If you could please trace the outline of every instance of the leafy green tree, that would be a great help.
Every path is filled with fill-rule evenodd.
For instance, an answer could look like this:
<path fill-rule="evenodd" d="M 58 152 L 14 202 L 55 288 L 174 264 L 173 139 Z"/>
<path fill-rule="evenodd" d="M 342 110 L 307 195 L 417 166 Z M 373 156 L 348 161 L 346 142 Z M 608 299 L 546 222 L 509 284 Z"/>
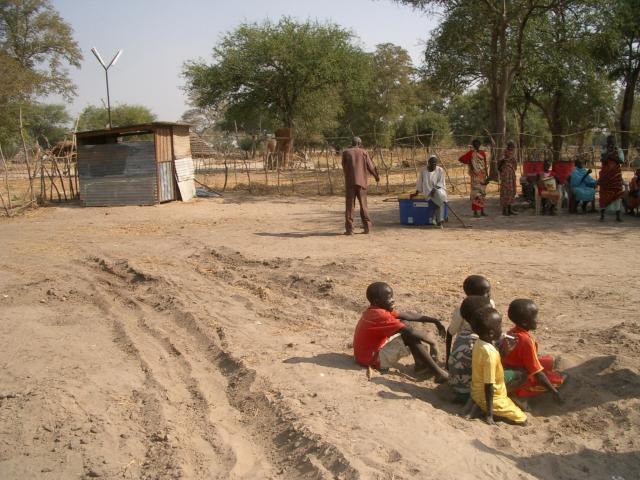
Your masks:
<path fill-rule="evenodd" d="M 489 88 L 485 82 L 476 87 L 452 98 L 448 105 L 447 112 L 448 119 L 451 127 L 455 142 L 459 145 L 470 145 L 472 138 L 479 138 L 484 142 L 490 141 L 487 129 L 489 124 L 490 94 Z"/>
<path fill-rule="evenodd" d="M 518 141 L 518 147 L 537 147 L 548 144 L 551 140 L 547 123 L 541 111 L 532 104 L 531 99 L 527 96 L 519 77 L 515 82 L 509 99 L 508 106 L 512 119 L 512 126 L 507 126 L 507 131 L 517 131 L 519 136 Z"/>
<path fill-rule="evenodd" d="M 119 127 L 131 125 L 150 123 L 156 120 L 156 115 L 151 112 L 147 107 L 141 105 L 125 104 L 121 104 L 111 108 L 112 123 L 114 127 Z M 81 112 L 78 124 L 78 130 L 82 131 L 93 130 L 98 130 L 108 128 L 108 113 L 106 108 L 90 105 Z"/>
<path fill-rule="evenodd" d="M 636 92 L 640 75 L 640 0 L 602 0 L 597 2 L 598 10 L 596 33 L 593 37 L 594 53 L 611 79 L 622 82 L 623 92 L 619 121 L 621 146 L 627 157 L 628 149 L 631 144 L 632 130 L 639 125 L 633 122 L 634 117 L 633 112 Z"/>
<path fill-rule="evenodd" d="M 371 58 L 372 65 L 371 80 L 371 89 L 369 94 L 365 96 L 365 103 L 360 114 L 366 117 L 367 124 L 365 128 L 367 132 L 375 132 L 377 143 L 384 146 L 390 146 L 395 130 L 403 116 L 409 112 L 416 103 L 415 86 L 414 78 L 415 70 L 409 53 L 401 47 L 388 43 L 376 45 L 376 49 Z"/>
<path fill-rule="evenodd" d="M 38 142 L 41 146 L 46 147 L 53 145 L 57 142 L 62 140 L 69 134 L 71 118 L 64 105 L 56 104 L 43 104 L 36 103 L 26 106 L 24 113 L 24 123 L 25 129 L 32 140 Z"/>
<path fill-rule="evenodd" d="M 592 32 L 590 20 L 594 12 L 589 5 L 575 5 L 570 8 L 559 7 L 548 11 L 532 20 L 533 28 L 527 33 L 524 44 L 528 52 L 527 63 L 523 70 L 517 83 L 524 99 L 539 108 L 546 119 L 552 138 L 553 161 L 559 161 L 565 137 L 569 133 L 580 132 L 593 127 L 606 119 L 607 113 L 614 105 L 613 92 L 611 82 L 604 76 L 597 72 L 593 57 L 589 53 L 589 43 Z"/>
<path fill-rule="evenodd" d="M 405 116 L 400 123 L 396 132 L 396 145 L 410 146 L 415 144 L 429 146 L 432 144 L 437 144 L 443 141 L 449 135 L 450 129 L 449 123 L 446 115 L 438 112 L 430 111 L 427 111 Z"/>
<path fill-rule="evenodd" d="M 69 97 L 75 93 L 75 88 L 69 77 L 67 65 L 79 68 L 82 58 L 81 51 L 72 36 L 72 29 L 59 15 L 48 0 L 0 0 L 0 141 L 6 154 L 10 155 L 16 152 L 20 142 L 19 117 L 21 109 L 25 126 L 32 122 L 38 123 L 47 118 L 53 122 L 50 126 L 41 125 L 34 131 L 26 133 L 41 141 L 45 131 L 54 138 L 58 135 L 53 133 L 65 121 L 60 119 L 62 114 L 56 107 L 51 106 L 47 107 L 33 102 L 36 96 L 54 93 Z M 30 110 L 35 116 L 29 119 Z"/>
<path fill-rule="evenodd" d="M 281 125 L 308 132 L 329 130 L 336 127 L 336 120 L 342 111 L 345 96 L 357 94 L 363 87 L 363 77 L 369 72 L 367 55 L 353 43 L 353 34 L 335 25 L 312 22 L 298 23 L 289 18 L 283 18 L 277 23 L 267 21 L 261 24 L 243 24 L 228 34 L 213 48 L 213 64 L 195 61 L 185 62 L 183 72 L 186 82 L 186 90 L 193 104 L 199 108 L 209 107 L 225 109 L 227 121 L 234 120 L 249 130 L 248 125 L 255 127 L 260 119 L 263 124 L 275 121 Z"/>
<path fill-rule="evenodd" d="M 216 110 L 208 108 L 190 108 L 182 114 L 180 121 L 191 125 L 191 130 L 201 136 L 205 136 L 216 128 L 217 123 L 220 121 L 220 112 Z"/>
<path fill-rule="evenodd" d="M 504 141 L 507 123 L 507 101 L 514 81 L 524 65 L 526 53 L 523 47 L 524 37 L 531 27 L 531 20 L 561 3 L 569 3 L 569 0 L 397 0 L 395 1 L 422 9 L 435 8 L 442 14 L 443 20 L 427 43 L 425 51 L 425 66 L 427 75 L 431 76 L 443 89 L 459 93 L 483 80 L 487 81 L 490 91 L 489 127 L 499 148 Z"/>
<path fill-rule="evenodd" d="M 61 17 L 48 0 L 0 0 L 0 63 L 3 67 L 2 84 L 0 91 L 12 93 L 9 97 L 18 97 L 27 98 L 35 94 L 58 93 L 69 97 L 75 93 L 75 88 L 69 77 L 65 64 L 79 68 L 82 57 L 81 51 L 72 36 L 72 29 Z M 4 72 L 10 72 L 9 76 L 5 77 Z M 7 66 L 12 70 L 4 70 Z"/>

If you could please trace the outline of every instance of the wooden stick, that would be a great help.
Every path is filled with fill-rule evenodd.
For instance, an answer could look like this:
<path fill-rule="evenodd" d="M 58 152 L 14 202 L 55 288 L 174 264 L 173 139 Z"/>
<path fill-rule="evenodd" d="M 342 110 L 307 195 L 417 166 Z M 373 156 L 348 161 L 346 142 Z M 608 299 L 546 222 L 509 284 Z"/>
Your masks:
<path fill-rule="evenodd" d="M 226 154 L 224 160 L 225 175 L 224 180 L 224 184 L 222 190 L 223 192 L 226 191 L 228 179 L 228 170 L 229 170 L 227 161 Z"/>
<path fill-rule="evenodd" d="M 280 153 L 282 152 L 278 152 L 276 157 L 276 161 L 277 181 L 277 192 L 280 193 Z"/>
<path fill-rule="evenodd" d="M 386 163 L 382 152 L 382 148 L 378 148 L 380 158 L 385 171 L 385 175 L 386 183 L 385 193 L 389 193 L 389 168 Z"/>
<path fill-rule="evenodd" d="M 68 200 L 66 192 L 66 189 L 64 185 L 64 180 L 55 157 L 52 157 L 52 164 L 55 168 L 58 175 L 60 177 L 61 185 L 63 191 L 65 202 L 69 201 Z"/>
<path fill-rule="evenodd" d="M 50 194 L 49 196 L 50 200 L 53 200 L 53 189 L 55 188 L 58 198 L 59 203 L 61 200 L 61 196 L 59 190 L 55 184 L 54 180 L 51 173 L 47 170 L 45 168 L 45 171 L 50 181 Z"/>
<path fill-rule="evenodd" d="M 40 198 L 43 205 L 46 199 L 46 188 L 44 176 L 44 156 L 40 158 Z"/>
<path fill-rule="evenodd" d="M 249 193 L 252 193 L 251 180 L 250 174 L 249 167 L 246 160 L 243 159 L 243 163 L 245 167 L 247 176 L 248 178 L 248 189 Z"/>
<path fill-rule="evenodd" d="M 0 157 L 2 161 L 4 170 L 5 181 L 5 185 L 8 197 L 8 211 L 5 206 L 5 210 L 8 216 L 11 216 L 12 205 L 11 200 L 11 194 L 9 184 L 8 173 L 8 169 L 5 158 L 1 146 L 0 147 Z M 4 199 L 3 201 L 3 207 L 4 205 Z"/>
<path fill-rule="evenodd" d="M 33 182 L 28 156 L 26 144 L 23 127 L 22 114 L 22 106 L 19 109 L 19 125 L 22 142 L 25 157 L 25 161 L 27 168 L 29 180 L 29 189 L 31 200 L 35 199 L 34 198 L 33 191 Z"/>
<path fill-rule="evenodd" d="M 73 185 L 71 173 L 71 160 L 69 154 L 65 159 L 65 165 L 66 173 L 68 180 L 69 184 L 70 194 L 72 198 L 76 198 L 76 194 Z"/>
<path fill-rule="evenodd" d="M 331 173 L 329 165 L 329 159 L 328 154 L 327 152 L 326 158 L 327 172 L 329 183 L 330 195 L 333 195 L 334 193 L 331 175 Z"/>
<path fill-rule="evenodd" d="M 317 194 L 320 195 L 321 193 L 320 184 L 320 180 L 319 176 L 318 169 L 315 165 L 314 167 L 314 174 L 316 179 L 317 189 Z"/>

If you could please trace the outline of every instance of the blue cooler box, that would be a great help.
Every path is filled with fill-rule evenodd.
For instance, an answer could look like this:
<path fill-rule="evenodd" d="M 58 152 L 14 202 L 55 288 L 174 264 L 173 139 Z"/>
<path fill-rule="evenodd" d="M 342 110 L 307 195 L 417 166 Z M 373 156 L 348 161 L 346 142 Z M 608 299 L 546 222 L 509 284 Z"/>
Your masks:
<path fill-rule="evenodd" d="M 403 225 L 433 225 L 432 218 L 436 208 L 433 202 L 418 198 L 410 199 L 405 199 L 399 198 L 400 223 Z M 444 209 L 444 216 L 445 220 L 448 219 L 448 206 L 445 202 Z"/>

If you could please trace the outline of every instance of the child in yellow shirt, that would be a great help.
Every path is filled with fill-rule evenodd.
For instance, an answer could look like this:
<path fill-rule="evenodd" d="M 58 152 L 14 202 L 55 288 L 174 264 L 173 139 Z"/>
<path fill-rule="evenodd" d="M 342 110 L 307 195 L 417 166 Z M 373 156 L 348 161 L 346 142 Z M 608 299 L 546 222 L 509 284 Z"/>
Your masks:
<path fill-rule="evenodd" d="M 472 368 L 471 397 L 485 414 L 486 422 L 491 425 L 495 425 L 494 416 L 510 423 L 522 425 L 526 423 L 527 416 L 507 395 L 507 391 L 504 379 L 504 373 L 499 352 L 492 344 L 501 337 L 501 315 L 493 307 L 483 307 L 475 311 L 471 318 L 471 326 L 473 330 L 479 337 L 474 345 L 472 355 Z"/>

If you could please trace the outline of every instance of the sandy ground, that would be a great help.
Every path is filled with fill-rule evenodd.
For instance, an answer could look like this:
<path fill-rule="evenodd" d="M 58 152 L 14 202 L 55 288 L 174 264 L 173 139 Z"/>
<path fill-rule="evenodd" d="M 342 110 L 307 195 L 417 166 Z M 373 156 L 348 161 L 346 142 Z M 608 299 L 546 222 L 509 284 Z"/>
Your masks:
<path fill-rule="evenodd" d="M 0 224 L 0 478 L 184 478 L 503 479 L 640 479 L 640 334 L 638 328 L 638 249 L 640 217 L 600 224 L 594 215 L 533 217 L 529 211 L 511 219 L 500 216 L 474 220 L 467 214 L 467 200 L 455 199 L 452 204 L 474 228 L 462 229 L 453 218 L 445 230 L 398 226 L 397 205 L 373 198 L 370 206 L 377 226 L 373 235 L 342 236 L 342 200 L 336 197 L 288 198 L 234 196 L 150 207 L 96 208 L 61 207 L 41 209 Z M 556 354 L 561 367 L 571 374 L 562 407 L 546 397 L 532 403 L 529 427 L 489 426 L 478 420 L 464 420 L 447 387 L 413 375 L 409 367 L 371 378 L 351 360 L 352 329 L 366 305 L 364 290 L 371 281 L 385 280 L 395 288 L 398 308 L 448 318 L 462 299 L 461 281 L 472 272 L 489 276 L 497 306 L 503 313 L 513 297 L 531 297 L 540 304 L 542 323 L 536 335 L 543 353 Z M 498 212 L 494 198 L 489 211 Z"/>

